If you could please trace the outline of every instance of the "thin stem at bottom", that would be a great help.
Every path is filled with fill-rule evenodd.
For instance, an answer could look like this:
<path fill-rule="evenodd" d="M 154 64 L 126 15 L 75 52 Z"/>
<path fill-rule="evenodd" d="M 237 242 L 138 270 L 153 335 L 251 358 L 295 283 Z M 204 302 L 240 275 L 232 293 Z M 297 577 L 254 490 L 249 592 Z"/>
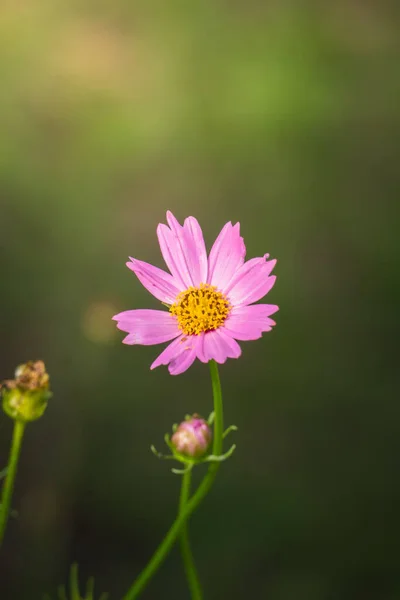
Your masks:
<path fill-rule="evenodd" d="M 190 545 L 188 527 L 188 518 L 182 526 L 180 536 L 180 542 L 182 558 L 189 588 L 192 600 L 202 600 L 203 596 L 199 579 L 194 562 L 194 560 Z M 189 469 L 183 474 L 179 507 L 179 514 L 185 509 L 190 493 L 191 477 L 191 470 Z"/>
<path fill-rule="evenodd" d="M 6 478 L 2 490 L 0 512 L 0 545 L 2 543 L 8 519 L 16 474 L 23 436 L 25 428 L 25 423 L 20 420 L 15 420 L 12 440 L 9 458 Z"/>

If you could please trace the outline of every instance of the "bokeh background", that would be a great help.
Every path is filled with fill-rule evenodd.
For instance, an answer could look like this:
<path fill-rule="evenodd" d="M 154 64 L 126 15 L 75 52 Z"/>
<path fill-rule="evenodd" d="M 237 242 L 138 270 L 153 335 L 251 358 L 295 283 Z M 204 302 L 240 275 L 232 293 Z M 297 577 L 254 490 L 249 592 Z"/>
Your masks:
<path fill-rule="evenodd" d="M 169 208 L 181 219 L 192 214 L 200 220 L 209 247 L 225 221 L 240 221 L 250 257 L 268 252 L 278 259 L 278 281 L 268 300 L 281 306 L 275 330 L 256 342 L 242 344 L 243 356 L 221 368 L 227 422 L 239 425 L 236 454 L 223 468 L 212 491 L 191 523 L 193 545 L 207 600 L 253 597 L 275 600 L 394 600 L 400 598 L 400 561 L 399 254 L 400 24 L 398 2 L 349 0 L 314 2 L 244 0 L 184 1 L 2 0 L 0 8 L 0 137 L 1 379 L 11 377 L 18 362 L 42 358 L 50 371 L 54 396 L 43 419 L 28 427 L 13 504 L 20 516 L 10 522 L 0 561 L 1 600 L 40 600 L 45 591 L 55 598 L 57 585 L 66 582 L 70 563 L 79 561 L 82 582 L 94 574 L 98 593 L 108 591 L 112 600 L 120 599 L 161 540 L 175 514 L 180 479 L 149 452 L 150 443 L 162 448 L 164 433 L 187 412 L 209 413 L 212 403 L 208 370 L 198 362 L 184 375 L 172 378 L 164 367 L 150 373 L 149 365 L 162 348 L 125 347 L 110 317 L 123 309 L 159 306 L 125 266 L 128 255 L 162 266 L 155 230 Z M 174 550 L 142 597 L 189 599 L 178 551 Z M 13 423 L 4 414 L 0 419 L 1 468 L 6 461 Z"/>

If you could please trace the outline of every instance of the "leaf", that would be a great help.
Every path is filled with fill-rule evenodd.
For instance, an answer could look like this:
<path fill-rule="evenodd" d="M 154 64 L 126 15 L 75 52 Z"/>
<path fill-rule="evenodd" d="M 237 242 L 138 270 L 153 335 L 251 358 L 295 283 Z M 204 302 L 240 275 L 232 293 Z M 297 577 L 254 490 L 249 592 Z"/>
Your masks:
<path fill-rule="evenodd" d="M 93 600 L 94 588 L 94 578 L 92 577 L 90 578 L 89 578 L 87 582 L 86 589 L 85 600 Z"/>
<path fill-rule="evenodd" d="M 77 563 L 75 563 L 71 566 L 70 573 L 70 590 L 71 600 L 82 600 L 80 595 L 79 588 L 78 571 L 78 567 Z"/>
<path fill-rule="evenodd" d="M 77 563 L 73 563 L 70 568 L 69 583 L 69 596 L 64 585 L 58 586 L 57 594 L 58 600 L 94 600 L 94 577 L 89 578 L 86 584 L 86 589 L 85 596 L 81 597 L 79 588 L 78 565 Z M 108 600 L 108 594 L 104 593 L 100 596 L 99 600 Z M 43 600 L 51 600 L 50 596 L 47 593 L 43 598 Z"/>
<path fill-rule="evenodd" d="M 68 600 L 67 598 L 65 586 L 62 585 L 58 587 L 58 596 L 59 600 Z"/>

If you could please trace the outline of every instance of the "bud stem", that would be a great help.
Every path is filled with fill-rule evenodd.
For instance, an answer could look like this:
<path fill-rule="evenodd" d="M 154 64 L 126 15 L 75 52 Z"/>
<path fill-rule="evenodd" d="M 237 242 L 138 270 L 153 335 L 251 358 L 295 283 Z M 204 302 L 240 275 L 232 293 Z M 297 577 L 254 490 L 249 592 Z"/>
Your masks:
<path fill-rule="evenodd" d="M 190 545 L 188 529 L 188 518 L 182 526 L 180 537 L 181 553 L 187 580 L 191 595 L 192 600 L 202 600 L 203 596 L 199 579 L 194 562 L 194 560 Z M 190 495 L 191 475 L 191 471 L 190 469 L 183 473 L 179 507 L 179 514 L 184 511 Z"/>
<path fill-rule="evenodd" d="M 0 547 L 3 540 L 4 535 L 8 519 L 15 479 L 25 426 L 24 421 L 16 419 L 14 422 L 13 436 L 9 458 L 7 474 L 3 485 L 0 510 Z"/>
<path fill-rule="evenodd" d="M 194 512 L 211 488 L 214 481 L 220 465 L 220 462 L 212 462 L 209 467 L 205 476 L 196 491 L 187 503 L 182 511 L 180 511 L 173 524 L 147 565 L 129 589 L 123 600 L 134 600 L 140 595 L 163 562 L 173 546 L 182 529 L 190 515 Z M 212 453 L 217 456 L 221 455 L 223 446 L 223 410 L 222 395 L 217 363 L 213 360 L 209 361 L 214 401 L 214 411 L 215 413 L 214 424 L 213 448 Z"/>

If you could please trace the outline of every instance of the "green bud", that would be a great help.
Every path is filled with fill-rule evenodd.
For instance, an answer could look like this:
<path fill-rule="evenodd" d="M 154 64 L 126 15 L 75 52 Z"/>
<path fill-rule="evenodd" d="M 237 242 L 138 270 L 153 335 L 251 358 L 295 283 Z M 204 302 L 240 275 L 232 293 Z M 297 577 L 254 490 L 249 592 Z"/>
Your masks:
<path fill-rule="evenodd" d="M 21 420 L 25 422 L 34 421 L 42 416 L 47 406 L 48 401 L 52 394 L 49 389 L 49 376 L 46 371 L 43 361 L 30 361 L 16 368 L 14 380 L 5 380 L 0 387 L 4 412 L 14 420 Z"/>

